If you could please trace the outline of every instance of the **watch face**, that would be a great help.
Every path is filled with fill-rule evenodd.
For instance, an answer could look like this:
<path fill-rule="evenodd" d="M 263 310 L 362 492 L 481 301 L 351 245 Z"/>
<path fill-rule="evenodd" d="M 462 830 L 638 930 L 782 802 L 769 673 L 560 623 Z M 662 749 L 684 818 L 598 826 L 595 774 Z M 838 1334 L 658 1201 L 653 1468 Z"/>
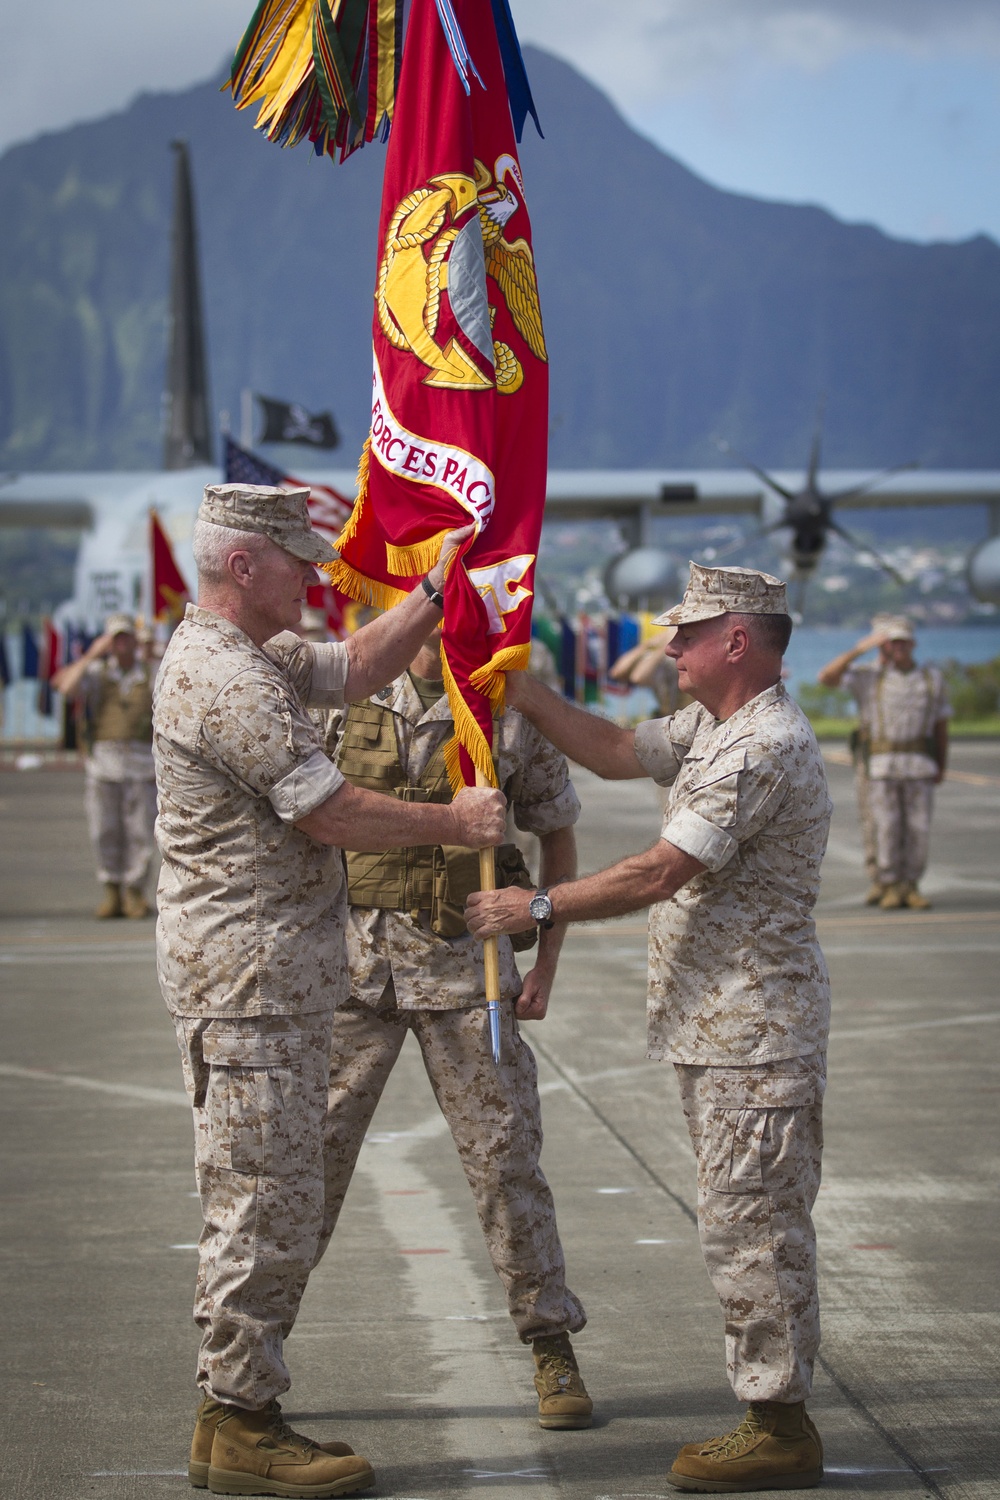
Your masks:
<path fill-rule="evenodd" d="M 529 903 L 529 913 L 535 922 L 544 922 L 551 916 L 552 906 L 550 898 L 546 895 L 535 895 Z"/>

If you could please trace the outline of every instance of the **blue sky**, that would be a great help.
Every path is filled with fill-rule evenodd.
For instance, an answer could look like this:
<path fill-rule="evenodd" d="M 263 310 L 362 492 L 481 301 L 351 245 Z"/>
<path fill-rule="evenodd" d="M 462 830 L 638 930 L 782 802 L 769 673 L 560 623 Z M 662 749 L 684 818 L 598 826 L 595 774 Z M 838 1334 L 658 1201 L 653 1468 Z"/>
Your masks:
<path fill-rule="evenodd" d="M 755 67 L 727 80 L 725 88 L 708 87 L 646 105 L 629 116 L 647 134 L 717 184 L 760 196 L 824 204 L 846 219 L 877 223 L 899 237 L 922 239 L 960 239 L 984 230 L 1000 239 L 1000 66 L 978 58 L 922 58 L 875 49 L 843 58 L 816 73 L 781 66 Z"/>
<path fill-rule="evenodd" d="M 634 125 L 714 183 L 759 196 L 821 204 L 845 219 L 871 222 L 902 237 L 959 239 L 984 231 L 1000 239 L 1000 5 L 997 0 L 613 0 L 511 0 L 522 36 L 564 56 L 609 94 Z M 46 6 L 12 5 L 5 20 L 5 87 L 0 96 L 0 146 L 121 107 L 141 89 L 180 88 L 208 77 L 234 46 L 254 7 L 250 0 L 51 0 Z"/>

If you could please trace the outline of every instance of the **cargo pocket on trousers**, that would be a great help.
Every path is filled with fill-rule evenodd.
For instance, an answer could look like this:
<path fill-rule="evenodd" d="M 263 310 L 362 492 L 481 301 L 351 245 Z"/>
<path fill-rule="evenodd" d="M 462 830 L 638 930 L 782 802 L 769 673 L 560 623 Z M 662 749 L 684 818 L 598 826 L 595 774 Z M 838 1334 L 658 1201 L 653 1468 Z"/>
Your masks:
<path fill-rule="evenodd" d="M 761 1069 L 713 1069 L 715 1102 L 711 1119 L 709 1149 L 705 1167 L 708 1188 L 721 1193 L 763 1193 L 765 1169 L 774 1158 L 775 1144 L 772 1122 L 777 1112 L 812 1107 L 822 1098 L 824 1078 L 807 1063 L 795 1060 Z"/>
<path fill-rule="evenodd" d="M 760 1193 L 763 1189 L 761 1145 L 768 1118 L 767 1109 L 715 1110 L 712 1119 L 709 1156 L 706 1165 L 707 1185 L 711 1191 L 722 1193 Z"/>
<path fill-rule="evenodd" d="M 203 1056 L 211 1071 L 204 1108 L 208 1117 L 207 1160 L 213 1165 L 253 1175 L 286 1176 L 296 1169 L 295 1130 L 288 1107 L 295 1098 L 302 1039 L 297 1031 L 263 1032 L 236 1030 L 231 1022 L 209 1024 L 203 1036 Z"/>

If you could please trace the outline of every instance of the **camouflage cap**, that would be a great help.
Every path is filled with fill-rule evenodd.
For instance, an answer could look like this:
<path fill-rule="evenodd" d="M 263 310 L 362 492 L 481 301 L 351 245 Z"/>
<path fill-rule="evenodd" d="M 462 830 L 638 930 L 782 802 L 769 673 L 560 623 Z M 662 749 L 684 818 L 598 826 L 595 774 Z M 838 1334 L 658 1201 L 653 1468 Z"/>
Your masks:
<path fill-rule="evenodd" d="M 718 617 L 731 612 L 751 614 L 788 615 L 786 585 L 780 580 L 761 571 L 729 567 L 706 567 L 690 562 L 690 578 L 681 603 L 657 617 L 652 623 L 659 626 L 674 626 Z"/>
<path fill-rule="evenodd" d="M 114 635 L 118 634 L 137 635 L 136 621 L 129 613 L 117 612 L 109 615 L 104 621 L 104 633 Z"/>
<path fill-rule="evenodd" d="M 240 484 L 207 485 L 197 518 L 216 525 L 264 534 L 284 550 L 296 557 L 317 564 L 324 564 L 335 560 L 337 555 L 332 546 L 311 527 L 308 511 L 309 488 L 288 489 Z"/>
<path fill-rule="evenodd" d="M 889 640 L 915 640 L 914 630 L 909 620 L 904 616 L 890 616 L 883 617 L 878 628 L 884 639 Z"/>

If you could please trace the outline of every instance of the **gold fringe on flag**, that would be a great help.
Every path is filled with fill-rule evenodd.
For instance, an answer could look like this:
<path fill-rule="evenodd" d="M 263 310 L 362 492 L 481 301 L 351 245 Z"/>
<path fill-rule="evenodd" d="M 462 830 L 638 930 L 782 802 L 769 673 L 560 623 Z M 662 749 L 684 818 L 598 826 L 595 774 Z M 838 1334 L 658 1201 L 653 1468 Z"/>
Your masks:
<path fill-rule="evenodd" d="M 410 591 L 398 589 L 370 578 L 359 572 L 343 559 L 338 559 L 322 566 L 334 586 L 349 597 L 363 604 L 371 605 L 381 610 L 390 609 L 408 597 Z"/>
<path fill-rule="evenodd" d="M 441 654 L 442 671 L 456 735 L 444 745 L 443 751 L 446 767 L 453 793 L 457 793 L 464 785 L 459 758 L 459 747 L 464 748 L 475 766 L 492 787 L 498 786 L 492 750 L 479 725 L 460 694 L 443 648 Z"/>
<path fill-rule="evenodd" d="M 470 684 L 489 698 L 494 713 L 502 713 L 505 706 L 505 673 L 510 670 L 527 670 L 531 652 L 530 642 L 506 647 L 494 654 L 490 661 L 472 672 L 469 678 Z"/>
<path fill-rule="evenodd" d="M 339 550 L 356 532 L 359 524 L 363 505 L 368 496 L 369 472 L 370 434 L 363 446 L 359 460 L 357 474 L 357 495 L 355 503 L 334 545 Z"/>
<path fill-rule="evenodd" d="M 446 528 L 421 542 L 399 547 L 386 543 L 387 570 L 395 576 L 410 577 L 429 572 L 439 560 L 443 540 L 451 528 Z"/>

